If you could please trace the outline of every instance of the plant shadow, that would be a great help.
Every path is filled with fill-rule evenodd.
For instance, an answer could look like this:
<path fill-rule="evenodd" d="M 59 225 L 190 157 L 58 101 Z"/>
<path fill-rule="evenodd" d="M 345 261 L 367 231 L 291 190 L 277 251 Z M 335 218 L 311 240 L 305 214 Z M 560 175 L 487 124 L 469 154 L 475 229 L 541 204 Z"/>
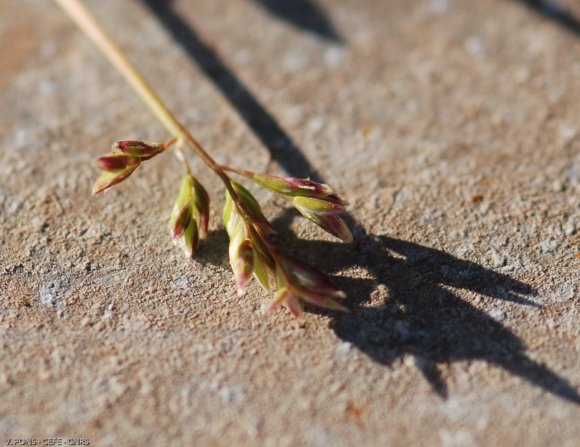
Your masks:
<path fill-rule="evenodd" d="M 542 0 L 513 0 L 522 4 L 532 11 L 545 18 L 554 22 L 562 27 L 575 36 L 580 37 L 580 19 L 574 15 L 574 14 L 563 7 L 552 1 Z"/>
<path fill-rule="evenodd" d="M 354 244 L 296 240 L 292 235 L 278 237 L 278 241 L 292 254 L 325 271 L 339 272 L 351 267 L 365 268 L 371 278 L 336 278 L 337 285 L 348 292 L 348 305 L 353 310 L 350 314 L 329 313 L 336 336 L 350 343 L 378 363 L 388 366 L 405 354 L 413 355 L 417 366 L 437 393 L 445 397 L 449 390 L 439 367 L 454 361 L 478 360 L 499 366 L 534 385 L 575 404 L 580 404 L 580 396 L 576 388 L 545 366 L 527 356 L 525 344 L 510 330 L 478 308 L 455 295 L 451 288 L 468 290 L 491 299 L 507 301 L 537 307 L 528 297 L 534 293 L 531 287 L 508 276 L 487 269 L 473 262 L 462 260 L 442 251 L 386 236 L 372 236 L 350 216 L 345 217 L 357 239 Z M 290 175 L 324 181 L 289 135 L 285 132 L 275 119 L 219 56 L 171 6 L 171 0 L 141 0 L 218 89 L 268 150 L 272 158 Z M 291 209 L 274 220 L 274 225 L 286 229 L 296 215 Z M 201 262 L 223 263 L 224 256 L 217 257 L 202 248 L 197 259 Z M 211 238 L 226 251 L 227 239 L 224 230 L 210 233 Z M 375 293 L 384 294 L 381 305 L 370 307 L 365 305 Z M 526 3 L 539 2 L 517 0 Z"/>
<path fill-rule="evenodd" d="M 340 272 L 352 267 L 365 269 L 371 277 L 366 279 L 338 277 L 334 280 L 348 295 L 346 303 L 351 310 L 349 314 L 322 312 L 332 318 L 331 327 L 340 339 L 351 344 L 377 362 L 386 366 L 405 355 L 412 355 L 418 368 L 437 394 L 445 398 L 448 393 L 446 382 L 439 368 L 454 361 L 482 361 L 495 365 L 548 392 L 573 403 L 580 404 L 580 396 L 576 388 L 547 367 L 527 356 L 525 342 L 498 321 L 504 317 L 501 313 L 494 319 L 481 309 L 459 297 L 452 289 L 461 289 L 473 292 L 480 296 L 482 305 L 487 299 L 504 301 L 539 308 L 530 298 L 535 292 L 531 287 L 506 275 L 485 268 L 474 262 L 460 259 L 443 251 L 383 235 L 375 236 L 367 234 L 363 231 L 355 244 L 347 244 L 317 241 L 301 241 L 290 235 L 281 237 L 279 241 L 295 256 L 328 272 Z M 289 209 L 275 221 L 276 228 L 287 227 L 296 214 Z M 371 297 L 381 303 L 373 303 L 371 308 L 368 302 Z M 360 235 L 360 229 L 356 223 L 350 222 Z"/>

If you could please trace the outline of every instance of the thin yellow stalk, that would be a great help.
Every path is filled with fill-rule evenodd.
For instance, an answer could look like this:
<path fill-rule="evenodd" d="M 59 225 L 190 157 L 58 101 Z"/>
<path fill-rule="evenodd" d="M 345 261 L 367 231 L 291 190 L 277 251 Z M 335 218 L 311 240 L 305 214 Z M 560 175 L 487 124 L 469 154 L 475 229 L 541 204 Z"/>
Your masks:
<path fill-rule="evenodd" d="M 181 143 L 185 143 L 220 177 L 233 200 L 236 207 L 254 234 L 268 249 L 274 258 L 278 258 L 277 250 L 264 234 L 260 228 L 253 223 L 232 185 L 231 180 L 226 171 L 231 171 L 243 175 L 249 175 L 248 171 L 239 170 L 221 165 L 214 161 L 201 145 L 176 118 L 166 105 L 123 52 L 99 24 L 83 4 L 81 0 L 53 0 L 62 7 L 77 24 L 82 31 L 92 40 L 101 51 L 120 72 L 167 130 L 177 139 L 177 150 L 183 161 L 187 173 L 191 174 L 190 168 L 181 148 Z M 280 266 L 285 276 L 287 273 L 281 265 Z"/>
<path fill-rule="evenodd" d="M 119 71 L 167 130 L 176 138 L 189 146 L 222 180 L 232 196 L 236 197 L 235 192 L 231 186 L 229 178 L 222 169 L 204 149 L 200 144 L 177 119 L 162 100 L 111 38 L 98 23 L 80 0 L 53 0 L 63 8 L 79 27 L 96 45 L 101 51 Z"/>

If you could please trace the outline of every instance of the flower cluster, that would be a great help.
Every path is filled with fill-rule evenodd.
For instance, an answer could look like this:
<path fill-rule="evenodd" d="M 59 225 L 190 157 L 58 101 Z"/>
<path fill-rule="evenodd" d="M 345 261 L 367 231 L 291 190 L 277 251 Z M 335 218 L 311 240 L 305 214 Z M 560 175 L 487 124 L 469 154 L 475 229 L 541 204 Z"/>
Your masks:
<path fill-rule="evenodd" d="M 226 230 L 230 239 L 229 250 L 229 257 L 235 280 L 238 293 L 242 295 L 246 286 L 253 275 L 265 290 L 271 289 L 269 277 L 274 268 L 274 260 L 264 242 L 263 237 L 274 232 L 273 228 L 265 217 L 257 201 L 248 190 L 233 180 L 231 184 L 239 202 L 236 204 L 230 192 L 226 191 L 225 203 L 223 213 L 223 218 Z M 239 207 L 243 207 L 248 216 L 247 220 L 240 212 Z"/>
<path fill-rule="evenodd" d="M 144 161 L 154 157 L 166 149 L 168 145 L 152 143 L 146 143 L 139 141 L 126 140 L 122 141 L 118 141 L 113 144 L 111 153 L 97 158 L 97 166 L 103 171 L 93 186 L 92 193 L 97 194 L 121 182 L 131 175 L 140 165 Z"/>
<path fill-rule="evenodd" d="M 175 204 L 170 220 L 170 226 L 172 237 L 174 244 L 182 249 L 187 257 L 192 257 L 197 250 L 200 238 L 204 238 L 207 236 L 209 221 L 209 209 L 210 201 L 208 193 L 198 180 L 190 174 L 183 176 L 180 192 Z"/>
<path fill-rule="evenodd" d="M 270 224 L 264 216 L 258 203 L 252 194 L 246 188 L 232 180 L 232 186 L 238 200 L 237 204 L 230 193 L 226 191 L 226 200 L 223 216 L 227 233 L 230 238 L 229 257 L 239 295 L 243 294 L 244 289 L 253 275 L 265 289 L 270 290 L 272 281 L 275 285 L 276 295 L 270 307 L 272 309 L 280 305 L 286 306 L 294 316 L 299 316 L 302 312 L 304 302 L 327 309 L 346 311 L 345 307 L 338 303 L 336 299 L 344 298 L 344 293 L 331 284 L 325 275 L 295 259 L 281 253 L 268 241 L 267 236 L 274 231 Z M 289 198 L 294 194 L 294 199 L 317 200 L 317 204 L 308 209 L 322 209 L 324 213 L 331 207 L 344 206 L 344 202 L 335 195 L 328 186 L 301 179 L 286 179 L 279 177 L 267 176 L 271 181 L 266 188 L 277 192 L 281 191 Z M 322 191 L 317 198 L 297 195 L 297 188 L 290 185 L 303 185 L 308 184 Z M 323 204 L 323 193 L 328 205 Z"/>
<path fill-rule="evenodd" d="M 327 185 L 310 180 L 261 174 L 220 166 L 222 176 L 226 185 L 226 195 L 223 213 L 223 220 L 229 239 L 229 258 L 238 294 L 242 296 L 253 276 L 265 290 L 275 289 L 275 297 L 270 306 L 271 310 L 283 304 L 295 316 L 301 315 L 304 303 L 332 310 L 347 311 L 345 307 L 337 301 L 346 295 L 334 286 L 325 275 L 298 260 L 279 252 L 270 240 L 270 236 L 275 232 L 256 199 L 250 191 L 227 175 L 226 171 L 234 172 L 287 200 L 303 215 L 329 233 L 347 242 L 352 241 L 352 235 L 340 216 L 346 210 L 347 202 L 341 198 Z M 181 181 L 181 188 L 169 220 L 169 226 L 173 241 L 190 259 L 195 253 L 202 238 L 208 234 L 210 198 L 206 190 L 192 174 L 187 160 L 178 152 L 188 171 Z M 114 144 L 111 153 L 99 158 L 96 163 L 104 171 L 93 186 L 93 193 L 98 193 L 125 180 L 141 163 L 165 151 L 172 142 L 165 144 L 155 144 L 136 141 L 119 141 Z"/>
<path fill-rule="evenodd" d="M 340 198 L 328 185 L 316 182 L 309 179 L 304 179 L 276 176 L 232 169 L 232 171 L 243 175 L 263 187 L 273 192 L 284 199 L 291 201 L 292 205 L 305 217 L 329 233 L 346 242 L 352 242 L 352 234 L 339 215 L 345 212 L 348 202 Z"/>
<path fill-rule="evenodd" d="M 348 312 L 348 308 L 335 301 L 338 299 L 345 298 L 345 294 L 331 283 L 325 275 L 309 266 L 295 259 L 285 256 L 281 256 L 276 266 L 276 285 L 277 291 L 276 296 L 271 305 L 272 309 L 279 305 L 285 305 L 289 310 L 293 316 L 299 316 L 303 310 L 302 302 L 304 302 L 323 308 Z"/>
<path fill-rule="evenodd" d="M 209 218 L 209 195 L 193 174 L 183 151 L 185 146 L 192 150 L 207 167 L 222 180 L 226 189 L 226 201 L 223 214 L 225 226 L 230 239 L 229 256 L 238 290 L 242 294 L 253 275 L 265 289 L 276 288 L 276 296 L 270 308 L 285 304 L 295 316 L 300 314 L 304 303 L 335 310 L 347 310 L 335 300 L 345 297 L 343 293 L 331 284 L 326 276 L 299 261 L 280 253 L 270 240 L 273 229 L 253 195 L 229 176 L 227 172 L 235 172 L 290 201 L 299 212 L 324 230 L 346 242 L 352 241 L 352 235 L 340 216 L 348 204 L 331 190 L 330 186 L 309 180 L 260 174 L 240 170 L 218 164 L 175 116 L 124 54 L 86 9 L 79 0 L 58 0 L 58 2 L 120 72 L 162 124 L 175 138 L 166 144 L 154 144 L 131 140 L 115 142 L 110 153 L 99 158 L 96 164 L 103 171 L 93 186 L 93 194 L 97 194 L 125 180 L 144 162 L 167 150 L 172 144 L 177 143 L 177 154 L 185 166 L 186 174 L 181 183 L 181 189 L 169 221 L 173 241 L 190 257 L 196 252 L 200 239 L 207 235 Z"/>

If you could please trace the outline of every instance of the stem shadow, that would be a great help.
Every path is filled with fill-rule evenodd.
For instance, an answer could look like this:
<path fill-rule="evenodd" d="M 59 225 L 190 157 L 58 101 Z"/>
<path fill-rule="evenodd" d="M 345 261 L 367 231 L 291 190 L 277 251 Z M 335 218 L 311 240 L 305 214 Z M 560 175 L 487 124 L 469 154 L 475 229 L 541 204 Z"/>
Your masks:
<path fill-rule="evenodd" d="M 319 174 L 310 164 L 294 141 L 283 129 L 274 117 L 250 90 L 222 60 L 215 50 L 206 42 L 202 38 L 193 27 L 187 22 L 173 9 L 171 0 L 140 0 L 150 10 L 173 38 L 184 50 L 192 61 L 212 82 L 270 153 L 273 160 L 277 161 L 286 170 L 301 172 L 303 176 L 309 176 L 314 179 L 320 179 Z"/>
<path fill-rule="evenodd" d="M 258 4 L 266 10 L 270 14 L 287 22 L 296 28 L 310 33 L 334 43 L 339 44 L 343 44 L 344 40 L 335 27 L 332 22 L 320 7 L 312 0 L 251 0 Z"/>
<path fill-rule="evenodd" d="M 574 15 L 574 14 L 563 7 L 552 1 L 544 0 L 513 0 L 522 4 L 532 11 L 542 16 L 547 19 L 552 21 L 559 25 L 575 36 L 580 37 L 580 19 Z"/>
<path fill-rule="evenodd" d="M 353 244 L 298 240 L 286 231 L 279 242 L 293 255 L 327 271 L 338 272 L 353 267 L 362 267 L 371 275 L 369 279 L 336 277 L 335 283 L 349 293 L 346 303 L 352 311 L 348 314 L 312 311 L 328 315 L 332 318 L 331 327 L 339 338 L 350 343 L 378 363 L 388 366 L 404 355 L 412 355 L 418 368 L 437 394 L 445 398 L 448 393 L 446 381 L 438 368 L 455 361 L 483 361 L 495 365 L 548 392 L 575 404 L 580 404 L 580 397 L 577 388 L 542 364 L 527 356 L 525 343 L 509 329 L 480 309 L 460 298 L 451 288 L 467 290 L 489 298 L 539 308 L 531 298 L 536 292 L 528 285 L 503 274 L 487 269 L 476 263 L 455 257 L 443 251 L 383 235 L 377 236 L 365 234 Z M 275 221 L 276 227 L 287 226 L 296 215 L 291 209 Z M 381 301 L 380 305 L 367 306 L 371 296 Z"/>

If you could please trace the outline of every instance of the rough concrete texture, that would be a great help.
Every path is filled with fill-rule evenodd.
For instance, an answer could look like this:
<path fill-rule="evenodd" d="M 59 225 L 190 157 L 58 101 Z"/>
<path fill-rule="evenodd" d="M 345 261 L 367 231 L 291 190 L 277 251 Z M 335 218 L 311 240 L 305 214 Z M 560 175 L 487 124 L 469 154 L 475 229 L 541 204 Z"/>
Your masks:
<path fill-rule="evenodd" d="M 195 261 L 187 262 L 171 243 L 165 222 L 179 187 L 180 164 L 169 154 L 148 162 L 124 184 L 95 199 L 89 193 L 97 172 L 90 162 L 119 139 L 165 140 L 168 136 L 116 72 L 54 4 L 46 0 L 0 1 L 0 433 L 5 437 L 89 437 L 92 445 L 301 446 L 575 446 L 580 440 L 580 333 L 578 229 L 580 225 L 580 45 L 577 1 L 558 0 L 564 11 L 521 0 L 326 0 L 295 2 L 208 0 L 152 1 L 92 0 L 88 4 L 184 122 L 219 161 L 248 169 L 323 178 L 352 201 L 350 224 L 358 240 L 352 245 L 340 244 L 285 208 L 284 203 L 263 192 L 257 193 L 280 234 L 275 240 L 290 252 L 331 273 L 348 294 L 349 314 L 311 311 L 296 321 L 285 312 L 263 313 L 270 297 L 253 284 L 242 299 L 236 295 L 227 261 L 227 240 L 220 221 L 223 188 L 197 160 L 193 168 L 213 196 L 211 234 Z"/>

